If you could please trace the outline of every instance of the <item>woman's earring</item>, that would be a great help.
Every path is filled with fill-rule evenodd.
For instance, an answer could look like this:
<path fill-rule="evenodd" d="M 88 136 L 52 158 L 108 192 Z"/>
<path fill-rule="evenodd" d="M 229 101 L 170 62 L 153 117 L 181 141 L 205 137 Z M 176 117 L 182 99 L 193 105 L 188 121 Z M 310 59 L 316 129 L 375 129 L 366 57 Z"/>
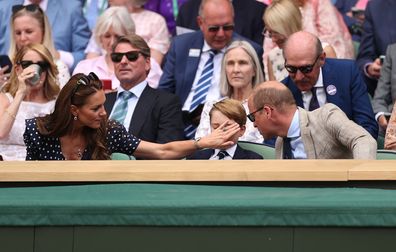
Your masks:
<path fill-rule="evenodd" d="M 76 114 L 74 117 L 75 122 L 76 121 L 77 121 L 78 118 Z"/>

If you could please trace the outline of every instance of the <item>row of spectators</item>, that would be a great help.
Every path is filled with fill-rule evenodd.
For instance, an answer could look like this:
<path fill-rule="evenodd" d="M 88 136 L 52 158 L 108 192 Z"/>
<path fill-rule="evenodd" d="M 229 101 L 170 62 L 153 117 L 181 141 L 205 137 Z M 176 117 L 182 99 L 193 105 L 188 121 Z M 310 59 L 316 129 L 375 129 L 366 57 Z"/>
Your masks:
<path fill-rule="evenodd" d="M 132 0 L 114 1 L 61 1 L 21 1 L 21 4 L 10 1 L 0 7 L 1 29 L 7 35 L 0 38 L 0 49 L 11 58 L 12 64 L 1 68 L 0 75 L 3 87 L 0 96 L 0 144 L 2 156 L 18 156 L 18 160 L 25 156 L 22 134 L 25 128 L 24 120 L 50 113 L 59 90 L 71 85 L 70 99 L 78 94 L 80 80 L 94 75 L 102 82 L 107 93 L 103 112 L 97 119 L 109 115 L 110 119 L 118 118 L 119 123 L 139 140 L 161 143 L 207 136 L 213 129 L 210 118 L 213 105 L 225 97 L 237 100 L 242 104 L 246 114 L 252 112 L 247 100 L 264 80 L 283 82 L 293 95 L 297 105 L 308 110 L 315 110 L 329 103 L 337 105 L 349 119 L 364 129 L 367 134 L 375 140 L 378 136 L 378 119 L 384 136 L 387 123 L 386 117 L 390 112 L 378 111 L 374 114 L 368 94 L 374 95 L 375 87 L 370 83 L 385 76 L 380 55 L 375 47 L 382 41 L 382 33 L 376 27 L 380 23 L 375 20 L 375 10 L 383 10 L 382 17 L 395 8 L 395 3 L 385 0 L 359 1 L 336 1 L 336 7 L 328 0 L 274 0 L 268 5 L 254 1 L 203 0 L 190 0 L 184 3 L 175 1 L 160 1 L 156 8 L 160 13 L 172 10 L 170 16 L 174 22 L 177 16 L 177 27 L 162 16 L 144 8 L 156 6 L 156 1 L 149 2 Z M 273 132 L 267 133 L 252 121 L 241 124 L 245 129 L 240 138 L 248 141 L 273 144 L 276 136 L 289 137 L 289 132 Z M 83 135 L 71 137 L 58 146 L 71 146 L 70 159 L 82 158 L 85 150 L 92 157 L 91 151 L 88 147 L 91 141 Z M 351 4 L 345 14 L 345 20 L 352 17 L 363 29 L 362 37 L 353 44 L 351 34 L 356 35 L 345 23 L 339 11 L 343 6 L 347 10 L 346 3 Z M 300 158 L 313 158 L 305 148 L 301 136 L 291 141 L 293 156 Z M 5 154 L 6 145 L 19 145 L 18 151 L 12 148 Z M 30 104 L 47 104 L 32 111 Z M 253 106 L 261 116 L 266 111 L 262 108 Z M 379 97 L 376 91 L 374 100 L 385 101 L 385 97 Z M 386 35 L 389 44 L 393 41 L 391 32 Z M 81 124 L 80 117 L 71 113 L 74 120 Z M 63 104 L 64 113 L 69 113 L 68 105 Z M 133 140 L 135 149 L 140 145 L 138 140 Z M 34 84 L 33 77 L 38 71 L 39 76 Z M 70 104 L 79 107 L 86 103 L 84 98 L 81 104 Z M 390 110 L 393 105 L 392 99 L 387 106 Z M 338 154 L 324 157 L 337 158 Z M 357 64 L 354 51 L 358 51 Z M 354 157 L 350 154 L 338 157 Z M 296 43 L 289 42 L 293 36 Z M 364 8 L 364 20 L 361 13 Z"/>

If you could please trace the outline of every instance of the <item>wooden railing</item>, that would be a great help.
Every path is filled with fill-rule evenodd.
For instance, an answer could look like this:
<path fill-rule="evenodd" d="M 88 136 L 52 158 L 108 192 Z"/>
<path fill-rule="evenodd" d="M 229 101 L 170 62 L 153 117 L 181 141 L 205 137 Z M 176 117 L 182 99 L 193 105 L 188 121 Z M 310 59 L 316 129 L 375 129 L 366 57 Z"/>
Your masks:
<path fill-rule="evenodd" d="M 89 182 L 123 181 L 160 182 L 173 181 L 171 182 L 217 181 L 221 182 L 234 181 L 246 182 L 251 181 L 345 181 L 368 180 L 396 180 L 396 162 L 392 160 L 264 160 L 201 161 L 179 160 L 169 161 L 171 160 L 161 161 L 48 161 L 0 162 L 0 182 L 41 182 L 45 181 L 56 182 L 78 182 L 82 181 Z"/>

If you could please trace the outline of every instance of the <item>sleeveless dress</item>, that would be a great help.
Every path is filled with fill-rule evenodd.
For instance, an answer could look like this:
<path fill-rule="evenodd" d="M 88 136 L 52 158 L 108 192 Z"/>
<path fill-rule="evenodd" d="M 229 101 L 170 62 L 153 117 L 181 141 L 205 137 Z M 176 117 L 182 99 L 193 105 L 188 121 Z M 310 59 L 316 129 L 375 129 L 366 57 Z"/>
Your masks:
<path fill-rule="evenodd" d="M 0 153 L 5 161 L 9 161 L 16 160 L 21 161 L 25 160 L 26 156 L 26 147 L 24 141 L 23 136 L 25 129 L 25 120 L 39 116 L 43 116 L 52 112 L 55 104 L 55 99 L 46 103 L 39 103 L 23 101 L 21 103 L 13 125 L 8 137 L 0 140 Z M 9 93 L 5 93 L 11 103 L 13 101 L 13 97 Z"/>

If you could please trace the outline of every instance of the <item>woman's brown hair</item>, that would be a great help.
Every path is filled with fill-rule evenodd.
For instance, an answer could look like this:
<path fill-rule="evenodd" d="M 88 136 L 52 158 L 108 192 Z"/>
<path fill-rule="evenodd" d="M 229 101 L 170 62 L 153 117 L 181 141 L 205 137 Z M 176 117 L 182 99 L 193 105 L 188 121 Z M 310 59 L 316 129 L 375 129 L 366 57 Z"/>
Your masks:
<path fill-rule="evenodd" d="M 54 112 L 44 117 L 37 118 L 38 131 L 43 135 L 58 138 L 70 134 L 73 130 L 73 123 L 74 117 L 70 110 L 71 106 L 81 107 L 86 104 L 87 98 L 102 89 L 102 83 L 94 73 L 91 73 L 87 76 L 81 73 L 73 76 L 62 89 L 56 101 Z M 85 127 L 83 130 L 83 135 L 87 142 L 87 148 L 90 153 L 92 153 L 92 159 L 97 159 L 102 160 L 111 158 L 107 150 L 106 140 L 107 128 L 107 119 L 104 119 L 101 123 L 100 127 L 96 129 Z"/>

